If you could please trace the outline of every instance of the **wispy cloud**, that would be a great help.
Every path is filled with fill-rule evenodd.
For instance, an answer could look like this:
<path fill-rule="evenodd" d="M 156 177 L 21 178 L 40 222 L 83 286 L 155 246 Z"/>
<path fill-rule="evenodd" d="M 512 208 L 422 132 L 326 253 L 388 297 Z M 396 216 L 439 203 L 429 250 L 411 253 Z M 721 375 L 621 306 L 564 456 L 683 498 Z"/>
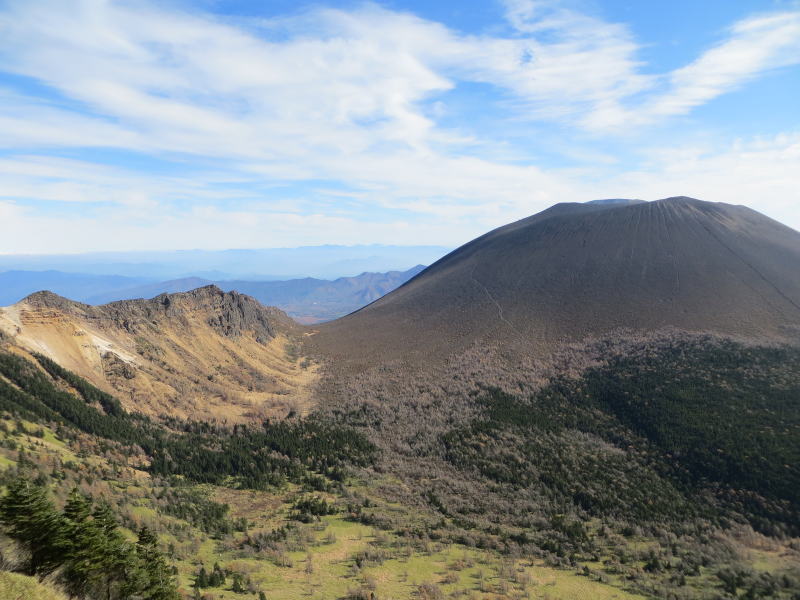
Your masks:
<path fill-rule="evenodd" d="M 11 230 L 38 224 L 43 232 L 57 227 L 34 201 L 95 203 L 90 213 L 74 216 L 77 229 L 95 234 L 94 247 L 125 247 L 141 235 L 141 222 L 164 234 L 181 229 L 168 243 L 188 243 L 187 222 L 196 234 L 266 246 L 263 231 L 270 231 L 285 244 L 291 235 L 306 242 L 310 234 L 352 233 L 354 242 L 412 233 L 439 241 L 442 229 L 428 224 L 447 216 L 452 232 L 448 244 L 564 199 L 583 199 L 627 183 L 623 196 L 658 188 L 645 178 L 669 175 L 665 162 L 649 162 L 622 178 L 615 166 L 586 186 L 580 173 L 535 165 L 528 149 L 506 145 L 502 156 L 487 149 L 505 144 L 504 139 L 470 128 L 470 118 L 483 110 L 526 125 L 546 122 L 602 138 L 684 114 L 766 72 L 800 62 L 800 12 L 754 16 L 733 25 L 720 42 L 683 67 L 669 73 L 649 74 L 639 58 L 640 43 L 627 26 L 565 8 L 557 1 L 510 0 L 505 3 L 506 31 L 466 34 L 414 15 L 367 4 L 350 10 L 314 8 L 291 17 L 233 20 L 212 13 L 188 12 L 147 1 L 75 0 L 10 0 L 0 12 L 0 69 L 15 76 L 0 92 L 0 147 L 8 155 L 0 161 L 0 206 L 6 226 L 3 250 L 30 243 Z M 169 166 L 165 174 L 129 165 L 112 167 L 80 154 L 81 150 L 134 152 Z M 475 111 L 447 120 L 449 97 L 476 83 L 491 91 Z M 728 167 L 732 156 L 717 149 L 697 161 L 708 169 Z M 671 158 L 684 170 L 671 181 L 700 181 L 679 155 Z M 758 156 L 784 151 L 779 144 L 758 150 Z M 370 206 L 384 210 L 380 217 L 365 218 Z M 773 169 L 764 172 L 781 182 L 787 175 Z M 68 161 L 55 155 L 66 153 L 79 158 Z M 306 182 L 304 197 L 294 188 Z"/>
<path fill-rule="evenodd" d="M 640 73 L 642 65 L 636 56 L 639 46 L 626 26 L 601 20 L 566 8 L 557 0 L 505 0 L 506 18 L 520 35 L 513 40 L 511 59 L 504 70 L 499 64 L 490 65 L 488 78 L 511 89 L 521 102 L 518 106 L 528 117 L 566 120 L 577 126 L 588 125 L 587 117 L 606 111 L 607 107 L 651 88 L 655 83 L 656 77 Z"/>
<path fill-rule="evenodd" d="M 261 202 L 248 197 L 246 190 L 214 188 L 214 178 L 194 180 L 161 180 L 161 191 L 154 182 L 131 180 L 113 169 L 100 175 L 91 165 L 34 159 L 0 162 L 0 180 L 10 171 L 33 187 L 41 185 L 42 177 L 70 181 L 70 173 L 80 184 L 98 187 L 87 195 L 112 195 L 123 189 L 136 190 L 127 198 L 117 198 L 119 205 L 114 211 L 102 204 L 69 214 L 51 214 L 21 202 L 0 199 L 0 251 L 15 252 L 122 250 L 142 248 L 143 239 L 151 249 L 258 247 L 285 246 L 320 243 L 422 243 L 454 245 L 463 243 L 491 228 L 526 216 L 556 202 L 605 197 L 637 197 L 650 200 L 685 193 L 708 200 L 749 205 L 800 230 L 800 191 L 796 175 L 800 170 L 800 132 L 760 139 L 742 140 L 727 146 L 663 147 L 647 151 L 647 161 L 640 168 L 619 174 L 588 172 L 554 180 L 550 187 L 536 187 L 536 176 L 511 168 L 494 174 L 510 201 L 462 203 L 449 196 L 426 196 L 415 199 L 392 200 L 390 195 L 358 194 L 354 200 L 382 204 L 390 209 L 402 208 L 404 214 L 387 219 L 365 219 L 362 214 L 322 209 L 322 202 L 299 211 L 300 203 L 290 197 Z M 178 209 L 162 205 L 154 212 L 152 199 L 164 196 L 192 198 L 192 202 Z M 217 201 L 225 196 L 236 201 L 236 209 L 220 209 Z M 47 185 L 30 191 L 37 196 L 48 196 Z M 326 197 L 334 204 L 340 199 L 335 191 Z"/>
<path fill-rule="evenodd" d="M 625 105 L 619 100 L 588 114 L 582 122 L 591 129 L 609 129 L 645 125 L 671 116 L 687 114 L 693 109 L 736 89 L 756 77 L 774 69 L 800 63 L 800 12 L 787 12 L 750 18 L 737 23 L 732 27 L 728 38 L 704 53 L 693 62 L 662 77 L 665 89 L 654 93 L 638 104 Z"/>
<path fill-rule="evenodd" d="M 38 80 L 78 106 L 31 106 L 27 120 L 21 103 L 10 101 L 3 112 L 16 120 L 11 139 L 23 144 L 27 130 L 30 143 L 79 144 L 68 134 L 72 128 L 84 130 L 86 145 L 118 145 L 130 148 L 265 158 L 306 154 L 309 149 L 354 153 L 393 145 L 424 152 L 455 139 L 439 128 L 424 102 L 467 81 L 488 83 L 517 102 L 510 104 L 521 117 L 570 120 L 573 125 L 601 129 L 647 123 L 666 116 L 685 113 L 767 70 L 800 62 L 800 13 L 792 12 L 752 18 L 733 25 L 728 38 L 683 68 L 659 76 L 643 74 L 636 56 L 639 47 L 627 27 L 561 8 L 559 2 L 508 1 L 507 16 L 517 35 L 491 37 L 458 34 L 437 23 L 370 5 L 351 11 L 321 9 L 293 18 L 234 25 L 212 15 L 190 15 L 149 4 L 93 0 L 13 2 L 0 19 L 4 42 L 0 59 L 5 70 Z M 49 130 L 57 122 L 63 134 Z"/>

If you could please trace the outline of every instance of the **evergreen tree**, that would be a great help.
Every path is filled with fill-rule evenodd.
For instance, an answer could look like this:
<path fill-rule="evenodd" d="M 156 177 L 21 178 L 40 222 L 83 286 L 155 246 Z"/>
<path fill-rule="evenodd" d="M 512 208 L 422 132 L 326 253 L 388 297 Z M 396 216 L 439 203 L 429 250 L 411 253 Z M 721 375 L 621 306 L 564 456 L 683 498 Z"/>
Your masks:
<path fill-rule="evenodd" d="M 157 548 L 157 537 L 148 529 L 144 526 L 139 533 L 136 548 L 137 555 L 143 567 L 144 577 L 144 585 L 141 591 L 144 598 L 148 600 L 177 600 L 179 597 L 176 590 L 171 571 L 163 555 Z"/>
<path fill-rule="evenodd" d="M 242 579 L 240 574 L 237 573 L 233 575 L 232 591 L 236 593 L 244 593 L 245 589 L 242 583 Z"/>
<path fill-rule="evenodd" d="M 109 535 L 117 531 L 118 524 L 113 511 L 107 502 L 102 502 L 93 509 L 92 517 L 106 534 Z"/>
<path fill-rule="evenodd" d="M 127 598 L 127 590 L 136 588 L 137 579 L 135 574 L 140 571 L 134 547 L 116 530 L 107 545 L 107 551 L 102 561 L 103 570 L 105 574 L 104 588 L 106 599 L 110 600 L 114 597 Z"/>
<path fill-rule="evenodd" d="M 94 508 L 92 515 L 93 526 L 102 534 L 102 545 L 98 559 L 98 563 L 103 574 L 103 586 L 106 598 L 110 600 L 116 591 L 117 595 L 125 597 L 124 591 L 129 588 L 135 589 L 136 578 L 131 576 L 137 571 L 137 558 L 133 547 L 123 536 L 119 530 L 116 519 L 110 506 L 104 502 Z"/>
<path fill-rule="evenodd" d="M 32 575 L 46 574 L 52 572 L 61 562 L 65 545 L 65 530 L 63 521 L 48 498 L 44 488 L 33 485 L 25 478 L 21 477 L 11 483 L 6 494 L 0 501 L 0 521 L 5 525 L 7 535 L 19 543 L 30 555 L 28 573 Z"/>
<path fill-rule="evenodd" d="M 74 523 L 80 523 L 84 521 L 91 515 L 92 509 L 90 500 L 81 494 L 76 487 L 71 490 L 63 511 L 64 517 Z"/>
<path fill-rule="evenodd" d="M 195 583 L 194 584 L 196 588 L 205 588 L 210 587 L 207 573 L 204 567 L 202 565 L 195 579 Z"/>
<path fill-rule="evenodd" d="M 163 554 L 158 550 L 156 537 L 147 529 L 141 530 L 136 547 L 126 541 L 119 530 L 113 513 L 107 503 L 94 507 L 91 499 L 81 495 L 76 488 L 70 493 L 62 513 L 58 512 L 48 498 L 44 487 L 35 485 L 25 478 L 18 478 L 9 484 L 7 492 L 0 500 L 0 522 L 4 526 L 4 532 L 30 554 L 28 573 L 32 575 L 45 575 L 60 569 L 58 578 L 72 596 L 91 598 L 97 600 L 178 600 L 173 569 L 169 567 Z"/>
<path fill-rule="evenodd" d="M 104 569 L 106 556 L 109 550 L 104 533 L 94 520 L 88 518 L 91 513 L 91 504 L 84 498 L 78 494 L 73 494 L 68 501 L 64 513 L 67 535 L 67 550 L 65 554 L 65 564 L 62 576 L 68 590 L 73 596 L 85 595 L 104 581 L 107 576 Z M 71 519 L 67 514 L 73 515 Z"/>

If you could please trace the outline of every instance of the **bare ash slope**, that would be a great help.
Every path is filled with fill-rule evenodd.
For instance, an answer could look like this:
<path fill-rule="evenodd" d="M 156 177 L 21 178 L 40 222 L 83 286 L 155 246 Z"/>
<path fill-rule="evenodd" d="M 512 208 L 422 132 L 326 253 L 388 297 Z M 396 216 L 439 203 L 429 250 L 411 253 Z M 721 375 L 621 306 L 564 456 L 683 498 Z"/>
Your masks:
<path fill-rule="evenodd" d="M 493 231 L 455 250 L 394 292 L 355 313 L 321 326 L 311 339 L 316 351 L 332 358 L 365 365 L 389 359 L 428 360 L 480 343 L 516 347 L 539 347 L 606 334 L 621 329 L 652 330 L 670 326 L 689 331 L 711 331 L 731 335 L 788 340 L 796 339 L 800 326 L 800 233 L 746 207 L 678 197 L 651 202 L 565 203 Z"/>
<path fill-rule="evenodd" d="M 149 300 L 130 300 L 95 306 L 78 303 L 47 292 L 38 292 L 14 305 L 0 309 L 0 329 L 19 350 L 42 353 L 101 388 L 115 394 L 128 409 L 151 414 L 166 414 L 193 419 L 219 419 L 238 421 L 264 416 L 282 416 L 291 410 L 302 410 L 307 401 L 306 390 L 314 378 L 314 368 L 302 368 L 292 350 L 300 328 L 280 309 L 263 306 L 251 297 L 233 292 L 226 293 L 212 285 L 185 293 L 164 294 Z"/>

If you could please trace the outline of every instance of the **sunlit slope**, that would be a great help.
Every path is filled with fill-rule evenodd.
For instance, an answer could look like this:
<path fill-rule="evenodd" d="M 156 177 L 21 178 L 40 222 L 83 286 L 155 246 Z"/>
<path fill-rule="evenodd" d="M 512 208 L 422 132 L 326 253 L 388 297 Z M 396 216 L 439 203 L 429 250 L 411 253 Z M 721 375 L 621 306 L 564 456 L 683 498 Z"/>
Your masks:
<path fill-rule="evenodd" d="M 52 586 L 38 581 L 34 578 L 19 574 L 0 571 L 0 598 L 12 600 L 66 600 L 68 596 Z"/>
<path fill-rule="evenodd" d="M 237 421 L 267 415 L 283 416 L 291 411 L 303 411 L 308 401 L 306 389 L 314 378 L 314 369 L 295 352 L 297 325 L 280 310 L 263 306 L 249 297 L 210 286 L 185 293 L 160 296 L 151 300 L 121 301 L 97 307 L 76 303 L 46 292 L 34 294 L 12 306 L 0 309 L 0 329 L 21 349 L 46 355 L 64 367 L 79 374 L 102 389 L 114 393 L 128 409 L 151 414 L 167 414 L 191 419 L 207 418 Z"/>

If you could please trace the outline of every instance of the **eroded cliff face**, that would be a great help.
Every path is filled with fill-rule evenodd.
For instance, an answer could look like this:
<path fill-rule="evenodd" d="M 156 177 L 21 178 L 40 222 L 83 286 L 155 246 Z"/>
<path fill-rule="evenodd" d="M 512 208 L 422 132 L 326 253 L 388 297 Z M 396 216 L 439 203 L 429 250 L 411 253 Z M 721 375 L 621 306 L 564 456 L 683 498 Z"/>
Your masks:
<path fill-rule="evenodd" d="M 213 419 L 234 422 L 305 411 L 309 405 L 308 389 L 315 379 L 316 368 L 297 353 L 300 329 L 284 312 L 272 307 L 265 307 L 252 298 L 235 292 L 226 293 L 213 285 L 184 293 L 164 294 L 148 300 L 129 300 L 98 306 L 81 304 L 48 292 L 38 292 L 12 306 L 0 309 L 0 330 L 5 334 L 6 343 L 28 352 L 39 352 L 117 396 L 127 409 L 153 415 L 169 415 L 192 419 Z"/>

